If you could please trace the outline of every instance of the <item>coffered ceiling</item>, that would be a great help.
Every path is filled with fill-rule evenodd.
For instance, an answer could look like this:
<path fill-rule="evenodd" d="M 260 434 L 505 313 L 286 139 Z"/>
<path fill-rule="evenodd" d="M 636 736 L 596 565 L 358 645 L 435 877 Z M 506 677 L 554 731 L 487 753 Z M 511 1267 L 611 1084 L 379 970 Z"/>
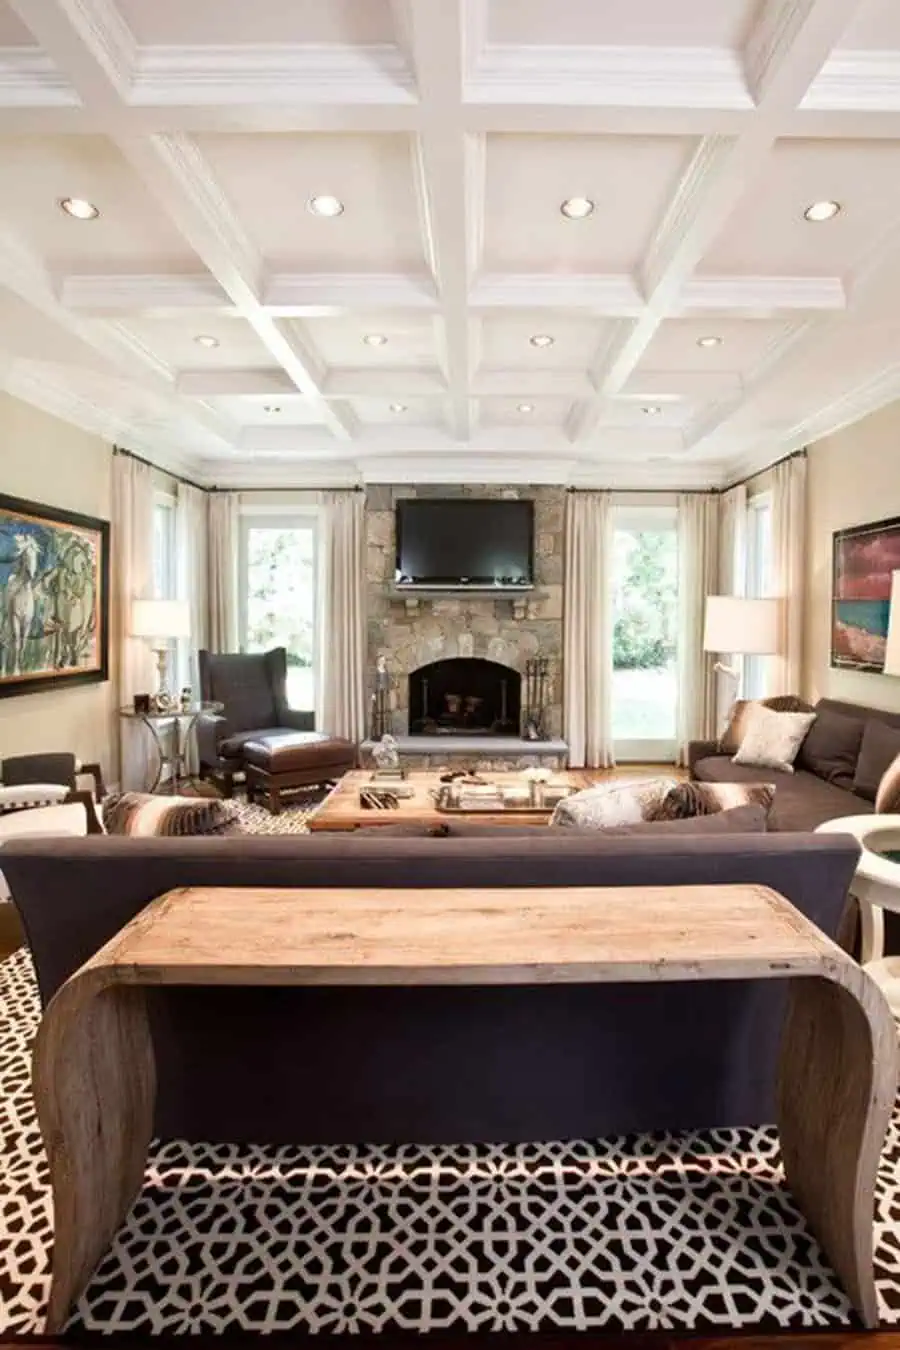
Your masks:
<path fill-rule="evenodd" d="M 383 479 L 549 481 L 619 486 L 720 484 L 900 397 L 900 3 L 892 0 L 356 0 L 0 0 L 0 383 L 11 393 L 206 482 L 299 484 Z M 65 197 L 94 204 L 95 219 L 75 219 L 60 208 Z M 803 212 L 821 201 L 840 206 L 831 219 L 811 223 Z M 560 206 L 586 197 L 590 214 L 571 220 Z M 315 215 L 312 202 L 334 197 L 338 214 Z"/>

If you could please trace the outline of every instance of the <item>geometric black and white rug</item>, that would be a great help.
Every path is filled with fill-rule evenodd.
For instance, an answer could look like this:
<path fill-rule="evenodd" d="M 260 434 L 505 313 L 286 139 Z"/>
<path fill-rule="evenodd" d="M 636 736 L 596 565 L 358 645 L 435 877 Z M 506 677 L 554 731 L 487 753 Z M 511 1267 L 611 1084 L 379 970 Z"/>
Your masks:
<path fill-rule="evenodd" d="M 152 1147 L 144 1189 L 69 1323 L 72 1331 L 163 1333 L 586 1330 L 840 1328 L 852 1323 L 849 1307 L 783 1185 L 774 1128 L 759 1128 L 513 1145 L 251 1147 L 179 1142 Z M 47 1294 L 52 1222 L 46 1170 L 29 1084 L 30 1047 L 39 1014 L 31 958 L 21 950 L 0 966 L 0 1334 L 39 1333 Z M 885 1324 L 900 1324 L 900 1115 L 895 1114 L 878 1184 L 876 1239 L 879 1296 Z"/>

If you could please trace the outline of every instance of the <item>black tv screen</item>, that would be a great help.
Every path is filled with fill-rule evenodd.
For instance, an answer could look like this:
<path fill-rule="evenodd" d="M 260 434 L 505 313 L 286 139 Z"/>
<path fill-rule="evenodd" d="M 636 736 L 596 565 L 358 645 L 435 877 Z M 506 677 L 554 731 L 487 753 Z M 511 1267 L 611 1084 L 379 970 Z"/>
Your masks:
<path fill-rule="evenodd" d="M 529 586 L 533 585 L 533 502 L 529 500 L 456 498 L 452 499 L 401 499 L 396 509 L 396 585 L 403 586 L 462 587 Z"/>

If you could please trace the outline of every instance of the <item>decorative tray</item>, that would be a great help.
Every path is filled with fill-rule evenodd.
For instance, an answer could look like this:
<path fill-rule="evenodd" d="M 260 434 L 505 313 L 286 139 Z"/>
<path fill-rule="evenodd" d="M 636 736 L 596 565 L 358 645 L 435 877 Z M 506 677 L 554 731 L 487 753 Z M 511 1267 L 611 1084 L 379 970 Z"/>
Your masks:
<path fill-rule="evenodd" d="M 542 783 L 534 797 L 527 786 L 515 787 L 490 784 L 457 788 L 455 784 L 444 784 L 432 793 L 436 809 L 441 812 L 451 814 L 500 813 L 526 816 L 545 815 L 551 812 L 559 802 L 576 790 L 569 784 Z"/>

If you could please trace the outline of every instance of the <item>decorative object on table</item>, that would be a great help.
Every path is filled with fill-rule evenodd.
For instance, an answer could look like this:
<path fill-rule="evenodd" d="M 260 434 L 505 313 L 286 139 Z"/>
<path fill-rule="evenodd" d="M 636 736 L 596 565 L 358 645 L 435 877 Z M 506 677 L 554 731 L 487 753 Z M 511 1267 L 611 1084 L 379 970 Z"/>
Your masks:
<path fill-rule="evenodd" d="M 528 783 L 529 798 L 531 805 L 535 807 L 544 807 L 544 787 L 552 777 L 551 771 L 541 767 L 529 767 L 523 771 L 523 778 Z"/>
<path fill-rule="evenodd" d="M 780 712 L 758 705 L 751 710 L 747 730 L 733 759 L 734 764 L 753 767 L 770 768 L 780 772 L 794 773 L 793 763 L 805 738 L 816 718 L 816 712 Z"/>
<path fill-rule="evenodd" d="M 103 805 L 103 822 L 108 834 L 135 836 L 176 837 L 233 835 L 243 833 L 234 806 L 217 798 L 169 797 L 133 792 L 109 795 Z"/>
<path fill-rule="evenodd" d="M 778 651 L 778 628 L 781 602 L 772 598 L 763 599 L 734 596 L 711 595 L 706 598 L 703 651 L 721 656 L 772 655 Z M 726 701 L 729 708 L 733 710 L 741 682 L 741 664 L 730 665 L 719 659 L 713 669 L 731 684 L 731 695 Z M 725 718 L 726 727 L 731 716 L 730 711 Z"/>
<path fill-rule="evenodd" d="M 379 790 L 372 786 L 359 788 L 359 804 L 364 809 L 395 810 L 399 809 L 399 798 L 396 792 L 386 789 Z"/>
<path fill-rule="evenodd" d="M 390 681 L 385 654 L 380 654 L 376 660 L 374 688 L 371 698 L 372 708 L 370 723 L 370 735 L 373 740 L 381 740 L 390 728 L 390 716 L 389 699 Z"/>
<path fill-rule="evenodd" d="M 405 775 L 400 763 L 399 747 L 396 738 L 389 733 L 384 733 L 372 751 L 372 757 L 376 765 L 373 775 L 373 779 L 381 778 L 402 779 Z"/>
<path fill-rule="evenodd" d="M 523 738 L 527 740 L 545 740 L 550 737 L 546 722 L 550 683 L 550 664 L 548 658 L 540 657 L 533 657 L 526 660 L 523 681 L 523 700 L 524 708 L 522 728 Z"/>
<path fill-rule="evenodd" d="M 180 701 L 180 705 L 183 710 L 187 709 L 193 701 L 193 696 L 191 686 L 186 686 L 181 690 Z"/>
<path fill-rule="evenodd" d="M 201 780 L 188 771 L 189 748 L 191 740 L 204 719 L 215 717 L 222 709 L 222 704 L 217 702 L 201 702 L 182 707 L 179 700 L 172 701 L 167 694 L 162 696 L 167 706 L 158 706 L 160 695 L 153 698 L 150 711 L 140 712 L 130 707 L 120 708 L 120 717 L 140 720 L 147 728 L 154 743 L 158 759 L 157 773 L 150 789 L 151 794 L 160 791 L 177 794 L 187 785 L 199 791 Z M 160 736 L 160 729 L 173 728 L 171 736 Z M 163 782 L 166 769 L 169 775 Z M 212 789 L 206 788 L 208 794 Z"/>
<path fill-rule="evenodd" d="M 133 701 L 133 706 L 135 714 L 142 714 L 149 713 L 152 709 L 152 698 L 150 694 L 146 693 L 134 694 Z"/>
<path fill-rule="evenodd" d="M 108 676 L 109 522 L 8 496 L 0 495 L 0 697 L 107 680 Z"/>
<path fill-rule="evenodd" d="M 158 684 L 154 705 L 157 712 L 169 711 L 174 704 L 168 681 L 168 668 L 171 649 L 175 640 L 189 636 L 190 630 L 190 611 L 187 601 L 156 599 L 139 599 L 132 602 L 131 635 L 148 640 L 157 657 Z"/>
<path fill-rule="evenodd" d="M 833 587 L 830 661 L 833 667 L 883 673 L 885 669 L 894 573 L 900 569 L 900 516 L 838 531 L 833 534 Z M 900 673 L 900 666 L 895 661 L 893 673 Z"/>

